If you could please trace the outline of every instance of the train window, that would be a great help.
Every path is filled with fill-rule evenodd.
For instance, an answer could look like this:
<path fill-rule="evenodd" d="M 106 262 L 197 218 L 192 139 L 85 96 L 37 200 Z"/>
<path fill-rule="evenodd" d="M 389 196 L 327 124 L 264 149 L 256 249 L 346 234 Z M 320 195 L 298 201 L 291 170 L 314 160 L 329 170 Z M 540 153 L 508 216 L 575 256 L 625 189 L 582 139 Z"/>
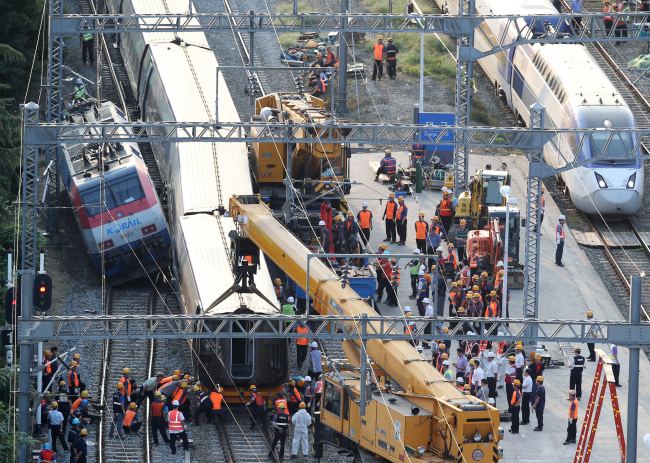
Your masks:
<path fill-rule="evenodd" d="M 254 342 L 252 339 L 244 338 L 235 338 L 231 340 L 231 363 L 230 368 L 232 377 L 236 379 L 248 379 L 252 377 L 254 372 Z M 245 330 L 250 330 L 250 322 L 241 322 Z M 234 327 L 234 331 L 242 331 L 241 327 L 238 326 Z"/>
<path fill-rule="evenodd" d="M 609 144 L 604 154 L 612 156 L 628 156 L 632 154 L 633 146 L 634 145 L 631 137 L 629 133 L 621 133 L 613 135 Z M 602 152 L 609 137 L 609 133 L 602 133 L 594 132 L 590 137 L 592 155 L 595 156 Z"/>
<path fill-rule="evenodd" d="M 342 392 L 340 387 L 329 382 L 325 381 L 324 384 L 325 389 L 324 394 L 323 406 L 325 410 L 334 415 L 340 418 L 341 416 L 341 408 Z"/>
<path fill-rule="evenodd" d="M 144 191 L 140 182 L 139 176 L 135 172 L 125 176 L 108 182 L 104 182 L 88 189 L 80 192 L 84 207 L 88 216 L 91 217 L 101 213 L 141 199 L 145 197 Z"/>

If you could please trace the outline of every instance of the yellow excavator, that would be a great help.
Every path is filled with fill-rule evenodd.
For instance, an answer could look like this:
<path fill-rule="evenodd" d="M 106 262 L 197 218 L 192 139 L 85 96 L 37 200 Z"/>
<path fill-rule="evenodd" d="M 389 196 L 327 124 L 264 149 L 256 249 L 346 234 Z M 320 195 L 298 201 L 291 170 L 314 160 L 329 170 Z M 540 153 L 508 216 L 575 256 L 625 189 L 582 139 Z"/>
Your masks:
<path fill-rule="evenodd" d="M 454 222 L 458 224 L 461 219 L 465 219 L 469 229 L 483 230 L 487 226 L 489 226 L 489 208 L 493 206 L 505 206 L 505 198 L 501 195 L 500 190 L 501 186 L 506 185 L 510 185 L 510 174 L 506 171 L 477 170 L 470 183 L 468 191 L 461 193 L 458 198 Z"/>
<path fill-rule="evenodd" d="M 380 458 L 396 463 L 438 463 L 454 461 L 494 462 L 502 458 L 502 450 L 498 444 L 503 438 L 498 409 L 462 392 L 449 382 L 406 341 L 373 339 L 366 340 L 365 351 L 372 362 L 370 378 L 361 376 L 361 340 L 353 336 L 342 344 L 350 368 L 333 368 L 324 374 L 321 406 L 322 440 L 343 450 L 364 450 Z M 373 309 L 318 258 L 311 259 L 307 273 L 307 256 L 312 252 L 280 223 L 259 196 L 232 196 L 228 209 L 238 226 L 239 233 L 258 247 L 305 291 L 309 277 L 309 292 L 314 301 L 314 308 L 320 315 L 377 316 Z M 341 322 L 340 328 L 348 332 L 355 327 L 353 322 Z M 367 391 L 365 405 L 360 402 L 362 388 Z"/>

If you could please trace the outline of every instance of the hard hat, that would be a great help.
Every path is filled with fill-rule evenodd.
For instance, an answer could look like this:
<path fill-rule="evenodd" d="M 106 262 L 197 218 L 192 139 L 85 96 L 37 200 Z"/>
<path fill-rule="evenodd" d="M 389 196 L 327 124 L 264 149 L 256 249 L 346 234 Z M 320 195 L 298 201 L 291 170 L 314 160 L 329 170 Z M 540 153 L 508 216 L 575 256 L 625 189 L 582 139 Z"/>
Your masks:
<path fill-rule="evenodd" d="M 449 329 L 448 327 L 444 327 L 443 330 L 445 333 L 449 333 Z"/>
<path fill-rule="evenodd" d="M 495 290 L 491 290 L 493 291 L 490 291 L 490 295 L 492 296 L 496 296 L 497 294 Z"/>
<path fill-rule="evenodd" d="M 470 297 L 474 295 L 475 294 L 471 291 L 468 291 L 466 294 L 467 297 Z"/>
<path fill-rule="evenodd" d="M 565 216 L 564 215 L 560 215 L 558 220 L 566 220 Z"/>
<path fill-rule="evenodd" d="M 524 345 L 517 345 L 516 348 L 516 350 L 522 350 L 524 349 L 523 346 Z"/>
<path fill-rule="evenodd" d="M 55 401 L 51 403 L 51 406 L 54 407 L 58 407 L 58 402 Z"/>
<path fill-rule="evenodd" d="M 166 400 L 166 396 L 163 394 L 161 394 L 160 399 L 161 401 L 165 401 Z"/>
<path fill-rule="evenodd" d="M 181 383 L 180 387 L 182 388 L 186 388 L 188 387 L 188 383 L 184 381 L 184 382 Z"/>
<path fill-rule="evenodd" d="M 474 285 L 472 288 L 472 291 L 479 291 L 479 287 L 478 285 Z"/>
<path fill-rule="evenodd" d="M 179 375 L 173 375 L 172 378 L 173 381 L 178 381 L 180 379 Z"/>
<path fill-rule="evenodd" d="M 45 356 L 49 356 L 51 355 L 51 351 L 49 350 L 45 350 L 44 353 Z"/>
<path fill-rule="evenodd" d="M 304 402 L 300 402 L 299 407 L 299 408 L 303 409 L 306 408 L 306 404 Z"/>
<path fill-rule="evenodd" d="M 426 270 L 426 267 L 423 263 L 421 266 L 420 264 L 419 270 Z"/>
<path fill-rule="evenodd" d="M 387 251 L 383 253 L 385 254 L 383 255 L 388 255 L 391 253 Z"/>
<path fill-rule="evenodd" d="M 385 152 L 385 154 L 390 154 L 392 153 L 390 149 L 386 149 Z M 383 38 L 380 34 L 379 38 Z"/>
<path fill-rule="evenodd" d="M 405 314 L 406 313 L 411 312 L 411 310 L 410 306 L 406 306 L 404 309 Z"/>
<path fill-rule="evenodd" d="M 474 280 L 478 280 L 479 278 L 480 277 L 476 274 L 472 276 L 473 281 Z"/>
<path fill-rule="evenodd" d="M 298 382 L 298 386 L 304 386 L 304 379 L 300 379 Z"/>
<path fill-rule="evenodd" d="M 391 258 L 391 260 L 390 258 L 391 262 L 395 262 L 398 260 L 395 258 Z"/>
<path fill-rule="evenodd" d="M 160 391 L 155 391 L 154 394 L 155 397 L 158 397 L 162 395 Z"/>
<path fill-rule="evenodd" d="M 85 429 L 83 429 L 80 431 L 80 435 L 83 436 L 87 435 L 88 433 L 89 432 Z"/>
<path fill-rule="evenodd" d="M 474 243 L 473 246 L 473 248 L 479 248 L 479 244 L 478 243 Z"/>
<path fill-rule="evenodd" d="M 430 302 L 429 298 L 425 298 L 421 301 L 424 303 L 429 304 Z"/>
<path fill-rule="evenodd" d="M 173 374 L 174 375 L 180 377 L 182 373 L 180 369 L 179 371 L 178 369 L 174 371 Z"/>
<path fill-rule="evenodd" d="M 325 222 L 321 220 L 319 223 L 319 226 L 326 226 L 326 223 Z"/>
<path fill-rule="evenodd" d="M 389 198 L 393 198 L 395 197 L 395 193 L 393 192 L 392 192 L 389 194 Z"/>
<path fill-rule="evenodd" d="M 447 366 L 451 365 L 450 364 L 448 360 L 444 360 L 442 363 L 443 365 Z"/>
<path fill-rule="evenodd" d="M 508 360 L 511 362 L 515 362 L 516 360 L 515 356 L 510 356 Z"/>
<path fill-rule="evenodd" d="M 413 254 L 420 254 L 420 249 L 417 249 L 417 248 L 413 250 Z"/>
<path fill-rule="evenodd" d="M 290 380 L 289 383 L 290 386 L 295 386 L 295 384 L 296 384 L 294 380 Z"/>
<path fill-rule="evenodd" d="M 497 335 L 498 336 L 504 336 L 504 333 L 500 331 L 499 331 Z"/>
<path fill-rule="evenodd" d="M 467 220 L 464 219 L 460 220 L 460 225 L 466 225 L 466 221 Z"/>
<path fill-rule="evenodd" d="M 438 246 L 436 249 L 437 252 L 443 252 L 443 250 L 442 246 Z"/>
<path fill-rule="evenodd" d="M 499 270 L 499 275 L 503 276 L 504 275 L 504 271 L 503 270 Z"/>
<path fill-rule="evenodd" d="M 313 379 L 309 376 L 305 376 L 304 379 L 304 381 L 309 382 L 313 381 L 311 380 Z"/>
<path fill-rule="evenodd" d="M 425 216 L 424 212 L 421 212 L 417 215 L 420 217 L 424 217 Z"/>
<path fill-rule="evenodd" d="M 79 364 L 75 361 L 72 361 L 70 364 L 71 367 L 75 367 Z"/>
<path fill-rule="evenodd" d="M 355 214 L 351 211 L 348 211 L 347 215 L 350 217 L 353 217 L 354 215 Z"/>
<path fill-rule="evenodd" d="M 256 386 L 254 385 L 250 385 L 249 389 L 252 390 L 256 389 Z"/>
<path fill-rule="evenodd" d="M 281 283 L 281 282 L 280 278 L 276 278 L 274 281 L 275 284 L 280 285 Z"/>
<path fill-rule="evenodd" d="M 316 56 L 320 58 L 321 56 L 322 58 L 322 54 L 321 53 L 317 53 L 317 55 Z"/>
<path fill-rule="evenodd" d="M 573 390 L 569 390 L 569 394 L 574 396 L 576 395 L 576 391 L 572 389 Z"/>
<path fill-rule="evenodd" d="M 541 354 L 537 353 L 536 353 L 534 357 L 536 359 L 541 359 Z"/>
<path fill-rule="evenodd" d="M 82 399 L 81 405 L 85 407 L 86 406 L 88 405 L 88 401 L 84 399 L 83 401 Z"/>
<path fill-rule="evenodd" d="M 465 390 L 469 391 L 471 388 L 472 387 L 468 384 L 465 384 L 464 386 L 464 390 Z"/>
<path fill-rule="evenodd" d="M 312 342 L 311 345 L 312 348 L 317 348 L 318 346 L 317 342 Z"/>
<path fill-rule="evenodd" d="M 178 400 L 174 400 L 172 403 L 173 406 L 179 406 L 179 402 Z"/>
<path fill-rule="evenodd" d="M 422 346 L 418 345 L 417 347 L 416 345 L 416 349 L 418 352 L 422 352 L 423 350 Z"/>
<path fill-rule="evenodd" d="M 518 345 L 523 345 L 523 341 L 519 340 L 520 341 L 516 341 L 515 344 Z"/>
<path fill-rule="evenodd" d="M 122 389 L 124 388 L 124 384 L 120 382 L 119 383 L 118 382 L 116 386 L 118 389 Z"/>
<path fill-rule="evenodd" d="M 129 405 L 129 409 L 136 409 L 137 407 L 137 406 L 135 402 L 131 402 Z"/>
<path fill-rule="evenodd" d="M 408 313 L 407 311 L 405 315 L 408 317 L 412 317 L 413 316 L 412 312 L 409 311 Z"/>
<path fill-rule="evenodd" d="M 447 190 L 443 190 L 442 193 L 444 195 L 448 195 L 449 193 L 449 191 Z"/>
<path fill-rule="evenodd" d="M 495 405 L 495 399 L 493 398 L 489 398 L 488 400 L 488 404 L 491 405 Z"/>
<path fill-rule="evenodd" d="M 438 347 L 440 350 L 444 350 L 446 347 L 444 343 L 440 343 L 439 342 Z"/>
<path fill-rule="evenodd" d="M 285 409 L 286 407 L 285 403 L 282 402 L 278 404 L 278 408 L 281 409 Z"/>
<path fill-rule="evenodd" d="M 420 276 L 424 276 L 425 272 L 422 270 L 420 270 L 418 274 Z"/>
<path fill-rule="evenodd" d="M 546 187 L 542 186 L 542 193 L 545 192 L 545 188 Z"/>
<path fill-rule="evenodd" d="M 592 311 L 588 311 L 586 315 L 589 316 L 593 316 L 593 312 Z"/>
<path fill-rule="evenodd" d="M 73 355 L 73 359 L 76 360 L 81 358 L 81 355 L 78 353 L 76 353 Z"/>
<path fill-rule="evenodd" d="M 390 36 L 387 40 L 388 42 L 392 42 L 393 40 Z"/>
<path fill-rule="evenodd" d="M 503 261 L 498 261 L 497 263 L 497 267 L 503 267 Z"/>
<path fill-rule="evenodd" d="M 457 287 L 458 285 L 458 283 L 456 282 L 452 282 L 451 285 L 453 287 Z"/>
<path fill-rule="evenodd" d="M 337 214 L 334 220 L 342 220 L 342 216 L 339 214 Z"/>
<path fill-rule="evenodd" d="M 196 392 L 200 390 L 200 387 L 198 386 L 194 386 L 193 389 L 194 392 Z"/>
<path fill-rule="evenodd" d="M 520 380 L 516 379 L 517 380 L 514 380 L 513 384 L 516 386 L 522 385 L 521 384 Z"/>
<path fill-rule="evenodd" d="M 80 423 L 79 419 L 75 418 L 74 420 L 73 418 L 72 424 L 75 425 L 79 424 Z"/>
<path fill-rule="evenodd" d="M 464 382 L 464 381 L 463 377 L 459 377 L 456 379 L 456 383 L 457 381 L 458 383 L 463 384 Z"/>
<path fill-rule="evenodd" d="M 287 300 L 287 302 L 291 304 L 292 303 L 294 303 L 294 298 L 292 297 L 288 297 Z"/>
<path fill-rule="evenodd" d="M 448 359 L 449 357 L 447 353 L 443 353 L 442 356 L 443 359 Z"/>
<path fill-rule="evenodd" d="M 541 382 L 545 381 L 543 380 L 545 379 L 541 376 L 538 376 L 536 380 L 536 381 Z"/>
<path fill-rule="evenodd" d="M 384 243 L 380 244 L 379 247 L 380 249 L 384 249 L 384 251 L 387 247 L 388 246 Z"/>
<path fill-rule="evenodd" d="M 88 397 L 89 394 L 88 391 L 85 390 L 81 392 L 81 396 L 84 397 Z"/>
<path fill-rule="evenodd" d="M 123 374 L 131 373 L 130 372 L 130 368 L 124 368 L 123 370 Z"/>
<path fill-rule="evenodd" d="M 575 347 L 574 350 L 575 353 L 579 353 L 581 352 L 581 348 L 579 347 Z"/>
<path fill-rule="evenodd" d="M 45 443 L 42 448 L 44 449 L 42 450 L 51 450 L 51 445 L 49 443 Z"/>
<path fill-rule="evenodd" d="M 487 357 L 490 358 L 494 358 L 495 356 L 496 355 L 492 352 L 488 352 Z"/>
<path fill-rule="evenodd" d="M 488 277 L 488 272 L 484 271 L 481 273 L 481 276 L 486 277 Z"/>
<path fill-rule="evenodd" d="M 437 216 L 433 216 L 432 220 L 439 220 L 439 217 Z"/>
<path fill-rule="evenodd" d="M 453 249 L 455 247 L 453 243 L 449 243 L 448 246 L 448 247 Z"/>
<path fill-rule="evenodd" d="M 362 207 L 368 207 L 368 203 L 367 202 L 363 202 L 362 205 Z"/>
<path fill-rule="evenodd" d="M 460 313 L 464 313 L 466 312 L 465 308 L 461 307 L 457 309 L 457 312 Z"/>
<path fill-rule="evenodd" d="M 471 296 L 475 299 L 479 299 L 480 297 L 480 293 L 476 292 L 478 293 L 475 293 Z"/>
<path fill-rule="evenodd" d="M 183 378 L 187 380 L 188 380 L 192 377 L 188 374 L 185 374 Z"/>
<path fill-rule="evenodd" d="M 64 386 L 66 384 L 65 381 L 60 381 L 59 384 L 59 386 Z"/>
<path fill-rule="evenodd" d="M 82 84 L 82 82 L 81 78 L 77 78 L 75 82 L 78 84 Z"/>
<path fill-rule="evenodd" d="M 398 201 L 404 201 L 404 197 L 400 196 L 398 197 Z"/>

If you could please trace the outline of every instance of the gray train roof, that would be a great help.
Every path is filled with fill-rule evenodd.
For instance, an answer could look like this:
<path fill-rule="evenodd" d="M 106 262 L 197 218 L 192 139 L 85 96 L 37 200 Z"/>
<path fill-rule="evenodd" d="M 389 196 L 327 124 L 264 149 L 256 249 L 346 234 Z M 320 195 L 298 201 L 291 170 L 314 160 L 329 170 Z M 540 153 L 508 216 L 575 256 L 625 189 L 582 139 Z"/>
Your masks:
<path fill-rule="evenodd" d="M 190 0 L 166 0 L 163 2 L 160 0 L 130 0 L 135 14 L 173 14 L 177 13 L 184 14 L 188 12 L 190 4 L 192 7 L 192 12 L 197 14 L 197 12 Z M 209 48 L 208 42 L 203 32 L 189 32 L 177 34 L 170 32 L 156 32 L 154 33 L 145 33 L 143 34 L 147 43 L 170 42 L 175 39 L 177 35 L 183 41 L 187 43 L 197 45 L 205 48 Z M 155 23 L 156 19 L 138 19 L 143 23 Z M 198 24 L 198 21 L 194 19 L 189 24 Z"/>

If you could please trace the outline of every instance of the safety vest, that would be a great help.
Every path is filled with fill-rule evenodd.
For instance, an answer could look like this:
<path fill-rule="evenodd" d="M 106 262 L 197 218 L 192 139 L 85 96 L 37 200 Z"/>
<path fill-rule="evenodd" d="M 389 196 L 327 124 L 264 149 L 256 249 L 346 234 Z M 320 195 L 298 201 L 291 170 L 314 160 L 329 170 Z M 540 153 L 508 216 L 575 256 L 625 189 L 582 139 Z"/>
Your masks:
<path fill-rule="evenodd" d="M 71 369 L 69 372 L 69 386 L 74 387 L 78 387 L 79 385 L 79 376 L 76 372 L 76 371 Z"/>
<path fill-rule="evenodd" d="M 289 414 L 288 408 L 288 404 L 286 399 L 278 399 L 275 401 L 276 411 L 278 413 L 282 413 Z M 283 411 L 279 407 L 279 405 L 280 403 L 284 403 L 285 407 Z"/>
<path fill-rule="evenodd" d="M 394 201 L 389 201 L 386 206 L 386 218 L 391 220 L 395 218 L 395 212 L 397 205 Z"/>
<path fill-rule="evenodd" d="M 419 267 L 420 265 L 418 257 L 411 262 L 410 263 L 410 274 L 413 275 L 418 275 L 419 273 Z"/>
<path fill-rule="evenodd" d="M 518 389 L 514 391 L 511 400 L 511 405 L 514 405 L 521 400 L 521 395 Z"/>
<path fill-rule="evenodd" d="M 454 270 L 457 270 L 458 266 L 458 259 L 454 253 L 452 252 L 450 252 L 447 258 L 449 262 L 453 263 L 453 266 Z"/>
<path fill-rule="evenodd" d="M 383 43 L 376 43 L 374 46 L 374 56 L 375 60 L 382 60 L 385 46 Z"/>
<path fill-rule="evenodd" d="M 412 145 L 412 151 L 414 159 L 417 161 L 421 160 L 425 155 L 425 145 L 419 144 L 414 144 L 416 145 Z"/>
<path fill-rule="evenodd" d="M 279 299 L 280 299 L 282 292 L 282 287 L 280 286 L 275 288 L 276 297 Z"/>
<path fill-rule="evenodd" d="M 559 238 L 562 240 L 566 239 L 565 238 L 564 226 L 562 224 L 558 224 L 556 228 L 556 233 L 559 234 Z"/>
<path fill-rule="evenodd" d="M 396 159 L 391 156 L 390 156 L 383 158 L 381 161 L 381 166 L 382 164 L 385 168 L 387 174 L 395 174 L 396 172 Z"/>
<path fill-rule="evenodd" d="M 47 375 L 48 373 L 48 375 L 52 373 L 52 369 L 51 364 L 50 364 L 46 366 L 44 370 Z M 44 358 L 42 363 L 45 365 L 46 364 L 51 361 L 45 358 Z"/>
<path fill-rule="evenodd" d="M 182 423 L 180 419 L 180 411 L 176 410 L 172 410 L 169 414 L 169 432 L 174 431 L 181 432 L 183 431 L 183 427 Z"/>
<path fill-rule="evenodd" d="M 442 229 L 439 225 L 435 224 L 430 226 L 430 232 L 433 233 L 440 235 L 442 230 Z"/>
<path fill-rule="evenodd" d="M 396 218 L 399 220 L 403 219 L 402 218 L 402 214 L 406 215 L 406 214 L 408 210 L 407 206 L 405 204 L 401 204 L 398 208 L 396 215 Z"/>
<path fill-rule="evenodd" d="M 84 86 L 75 85 L 74 90 L 74 98 L 77 99 L 82 99 L 86 97 L 86 91 Z"/>
<path fill-rule="evenodd" d="M 180 387 L 177 387 L 172 396 L 172 403 L 175 399 L 176 400 L 180 403 L 178 404 L 181 405 L 187 400 L 187 391 Z"/>
<path fill-rule="evenodd" d="M 115 392 L 113 395 L 113 412 L 117 414 L 119 413 L 119 414 L 123 413 L 122 404 L 122 403 L 119 398 L 123 396 L 123 394 L 119 392 Z"/>
<path fill-rule="evenodd" d="M 123 425 L 126 426 L 131 426 L 136 414 L 136 412 L 131 410 L 128 410 L 125 415 L 125 417 L 123 421 Z"/>
<path fill-rule="evenodd" d="M 486 350 L 488 345 L 488 341 L 480 341 L 479 344 L 479 351 L 482 353 Z"/>
<path fill-rule="evenodd" d="M 400 282 L 401 273 L 401 269 L 399 267 L 395 267 L 391 265 L 391 269 L 390 276 L 391 281 L 392 281 L 395 274 L 395 270 L 397 270 L 397 273 L 395 282 L 398 283 Z"/>
<path fill-rule="evenodd" d="M 409 335 L 413 334 L 414 333 L 414 329 L 412 327 L 409 323 L 407 323 L 404 330 L 404 334 Z"/>
<path fill-rule="evenodd" d="M 42 450 L 40 454 L 41 462 L 42 463 L 52 463 L 52 462 L 54 458 L 54 452 L 49 449 L 45 449 L 47 450 Z"/>
<path fill-rule="evenodd" d="M 74 413 L 80 405 L 83 399 L 84 398 L 79 398 L 75 400 L 75 401 L 72 405 L 70 415 L 73 415 Z"/>
<path fill-rule="evenodd" d="M 274 416 L 274 418 L 275 424 L 281 428 L 285 429 L 288 428 L 289 423 L 290 419 L 287 415 L 286 413 L 279 413 Z"/>
<path fill-rule="evenodd" d="M 495 286 L 499 284 L 502 278 L 497 271 L 495 274 Z"/>
<path fill-rule="evenodd" d="M 423 278 L 420 278 L 419 282 L 422 289 L 419 289 L 418 292 L 418 296 L 426 296 L 428 287 L 426 278 L 422 277 Z"/>
<path fill-rule="evenodd" d="M 461 271 L 463 278 L 463 283 L 466 287 L 470 284 L 471 280 L 471 271 L 469 267 L 465 267 L 465 268 L 461 270 Z"/>
<path fill-rule="evenodd" d="M 450 292 L 450 296 L 449 296 L 452 301 L 452 304 L 455 304 L 456 300 L 456 296 L 457 296 L 458 292 L 457 290 L 453 290 Z"/>
<path fill-rule="evenodd" d="M 502 355 L 505 350 L 507 346 L 507 342 L 503 341 L 500 341 L 498 344 L 497 354 Z"/>
<path fill-rule="evenodd" d="M 295 315 L 295 313 L 294 308 L 292 304 L 286 304 L 282 306 L 284 316 L 285 315 Z"/>
<path fill-rule="evenodd" d="M 487 318 L 492 317 L 496 317 L 497 313 L 497 303 L 493 301 L 488 305 L 487 309 L 486 307 L 485 315 L 483 315 Z"/>
<path fill-rule="evenodd" d="M 370 220 L 372 215 L 371 211 L 366 210 L 366 211 L 363 210 L 358 212 L 358 218 L 360 227 L 366 229 L 370 228 Z"/>
<path fill-rule="evenodd" d="M 128 378 L 123 376 L 120 381 L 121 382 L 123 383 L 124 387 L 124 391 L 127 396 L 129 396 L 131 395 L 132 387 L 131 383 Z"/>
<path fill-rule="evenodd" d="M 513 363 L 507 371 L 506 370 L 505 378 L 505 382 L 510 384 L 513 383 L 516 378 L 516 373 L 517 369 Z M 514 374 L 512 375 L 508 374 L 511 369 L 514 369 Z"/>
<path fill-rule="evenodd" d="M 442 199 L 440 203 L 440 208 L 439 213 L 441 216 L 448 217 L 452 215 L 452 208 L 453 202 L 449 199 Z"/>
<path fill-rule="evenodd" d="M 603 12 L 605 13 L 609 13 L 613 12 L 611 5 L 607 5 L 606 7 L 605 5 Z M 612 16 L 605 16 L 604 19 L 607 20 L 612 20 Z"/>
<path fill-rule="evenodd" d="M 153 417 L 162 417 L 165 404 L 161 401 L 157 399 L 157 400 L 152 403 L 152 413 Z"/>
<path fill-rule="evenodd" d="M 571 411 L 571 406 L 569 409 L 569 413 L 568 418 L 571 419 L 577 419 L 578 417 L 578 403 L 579 403 L 577 398 L 575 398 L 572 400 L 573 410 L 573 417 Z"/>
<path fill-rule="evenodd" d="M 326 62 L 332 62 L 336 59 L 333 53 L 328 53 L 326 58 Z"/>
<path fill-rule="evenodd" d="M 295 386 L 289 393 L 289 399 L 291 402 L 295 402 L 300 403 L 302 400 L 300 393 Z"/>
<path fill-rule="evenodd" d="M 451 370 L 451 369 L 448 368 L 444 373 L 443 375 L 447 381 L 453 381 L 453 374 Z"/>
<path fill-rule="evenodd" d="M 479 254 L 477 249 L 476 251 L 472 253 L 472 255 L 470 259 L 470 263 L 469 264 L 470 268 L 474 269 L 478 267 L 478 260 Z"/>
<path fill-rule="evenodd" d="M 317 85 L 316 90 L 316 92 L 319 92 L 324 93 L 326 90 L 326 84 L 324 80 L 325 79 L 320 78 Z"/>
<path fill-rule="evenodd" d="M 427 231 L 428 226 L 426 222 L 417 220 L 415 223 L 416 233 L 416 239 L 426 239 Z"/>
<path fill-rule="evenodd" d="M 298 338 L 297 337 L 296 344 L 301 345 L 307 345 L 308 343 L 308 338 Z M 299 333 L 303 333 L 307 334 L 309 332 L 307 328 L 302 326 L 298 326 L 295 330 Z"/>
<path fill-rule="evenodd" d="M 629 21 L 629 16 L 624 17 L 626 18 L 620 17 L 620 18 L 618 22 L 618 26 L 622 26 L 624 23 L 624 21 Z M 631 11 L 628 5 L 621 10 L 622 13 L 628 13 Z"/>
<path fill-rule="evenodd" d="M 255 400 L 255 405 L 259 406 L 263 406 L 264 404 L 264 400 L 261 394 L 254 392 L 252 392 L 252 395 Z"/>
<path fill-rule="evenodd" d="M 223 396 L 219 393 L 215 392 L 211 392 L 210 397 L 210 399 L 212 403 L 212 409 L 215 410 L 220 410 L 223 399 Z"/>

